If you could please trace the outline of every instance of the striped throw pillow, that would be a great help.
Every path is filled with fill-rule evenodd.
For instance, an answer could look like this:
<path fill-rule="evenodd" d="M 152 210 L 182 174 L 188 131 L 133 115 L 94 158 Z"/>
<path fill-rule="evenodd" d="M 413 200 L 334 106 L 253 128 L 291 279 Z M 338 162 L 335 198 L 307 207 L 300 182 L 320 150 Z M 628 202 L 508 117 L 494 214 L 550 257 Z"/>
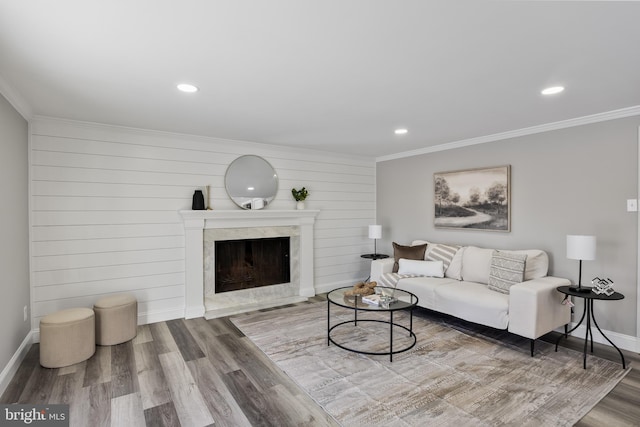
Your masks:
<path fill-rule="evenodd" d="M 446 271 L 458 250 L 460 249 L 460 246 L 440 244 L 429 244 L 425 258 L 425 259 L 429 261 L 442 261 L 444 266 L 444 270 Z"/>
<path fill-rule="evenodd" d="M 512 285 L 523 282 L 527 256 L 526 254 L 517 254 L 500 251 L 494 251 L 492 255 L 489 279 L 488 280 L 488 288 L 501 293 L 508 294 Z"/>

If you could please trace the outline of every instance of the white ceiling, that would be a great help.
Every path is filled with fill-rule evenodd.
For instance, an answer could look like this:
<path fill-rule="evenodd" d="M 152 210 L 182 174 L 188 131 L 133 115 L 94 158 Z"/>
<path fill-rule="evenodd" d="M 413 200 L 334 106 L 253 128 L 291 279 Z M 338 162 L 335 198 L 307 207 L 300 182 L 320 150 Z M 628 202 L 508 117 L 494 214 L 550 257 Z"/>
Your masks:
<path fill-rule="evenodd" d="M 28 115 L 39 115 L 256 142 L 312 148 L 377 157 L 640 105 L 640 2 L 345 0 L 28 0 L 0 0 L 0 90 Z M 542 97 L 539 90 L 559 83 L 567 89 L 556 97 Z M 201 88 L 196 94 L 179 93 L 174 85 L 187 81 Z M 410 133 L 400 137 L 393 134 L 396 127 L 407 127 Z"/>

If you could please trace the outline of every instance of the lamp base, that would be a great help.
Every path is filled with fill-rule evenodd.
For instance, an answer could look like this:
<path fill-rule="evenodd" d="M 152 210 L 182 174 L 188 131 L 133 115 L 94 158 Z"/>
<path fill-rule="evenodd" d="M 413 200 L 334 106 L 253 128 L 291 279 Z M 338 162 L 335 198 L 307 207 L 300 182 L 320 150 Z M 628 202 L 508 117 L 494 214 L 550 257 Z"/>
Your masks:
<path fill-rule="evenodd" d="M 592 289 L 591 287 L 585 287 L 572 286 L 568 288 L 570 289 L 569 290 L 573 292 L 584 293 L 589 293 L 593 290 Z"/>

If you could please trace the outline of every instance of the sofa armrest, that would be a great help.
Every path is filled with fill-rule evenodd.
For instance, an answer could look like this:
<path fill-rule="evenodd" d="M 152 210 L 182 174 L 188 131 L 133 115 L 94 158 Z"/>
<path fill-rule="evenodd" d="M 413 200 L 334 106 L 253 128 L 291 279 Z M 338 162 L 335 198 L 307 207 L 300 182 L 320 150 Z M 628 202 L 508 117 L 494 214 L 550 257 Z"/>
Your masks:
<path fill-rule="evenodd" d="M 370 281 L 378 281 L 380 277 L 383 273 L 392 273 L 393 267 L 395 260 L 394 258 L 386 258 L 382 259 L 375 260 L 371 262 Z"/>
<path fill-rule="evenodd" d="M 571 310 L 569 306 L 560 304 L 566 296 L 555 289 L 559 286 L 571 285 L 568 279 L 547 276 L 541 278 L 530 280 L 511 286 L 509 296 L 509 320 L 508 331 L 531 339 L 535 339 L 561 326 L 568 324 L 571 319 Z"/>

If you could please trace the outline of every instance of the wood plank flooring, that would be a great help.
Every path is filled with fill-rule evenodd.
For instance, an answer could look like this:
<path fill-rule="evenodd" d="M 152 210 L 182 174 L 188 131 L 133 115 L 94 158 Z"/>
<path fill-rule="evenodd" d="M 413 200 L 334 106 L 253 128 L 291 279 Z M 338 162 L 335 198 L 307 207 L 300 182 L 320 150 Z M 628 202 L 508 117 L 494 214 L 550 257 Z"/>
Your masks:
<path fill-rule="evenodd" d="M 46 369 L 39 366 L 39 344 L 34 344 L 1 398 L 0 403 L 70 403 L 70 417 L 72 426 L 263 426 L 334 426 L 339 425 L 298 387 L 226 318 L 207 320 L 199 318 L 187 320 L 182 319 L 140 326 L 137 337 L 130 342 L 108 347 L 98 347 L 95 355 L 85 362 L 59 369 Z M 634 367 L 621 383 L 576 425 L 581 427 L 598 426 L 640 426 L 640 355 L 624 351 L 625 357 Z M 595 344 L 595 355 L 619 362 L 619 353 L 607 346 Z M 582 352 L 582 339 L 571 337 L 560 344 Z M 416 310 L 414 315 L 439 320 L 442 315 L 424 310 Z M 542 338 L 553 343 L 558 334 L 552 333 Z M 325 296 L 316 296 L 312 301 L 322 301 Z M 475 328 L 472 324 L 465 323 L 464 328 Z M 579 357 L 575 363 L 582 363 Z"/>

